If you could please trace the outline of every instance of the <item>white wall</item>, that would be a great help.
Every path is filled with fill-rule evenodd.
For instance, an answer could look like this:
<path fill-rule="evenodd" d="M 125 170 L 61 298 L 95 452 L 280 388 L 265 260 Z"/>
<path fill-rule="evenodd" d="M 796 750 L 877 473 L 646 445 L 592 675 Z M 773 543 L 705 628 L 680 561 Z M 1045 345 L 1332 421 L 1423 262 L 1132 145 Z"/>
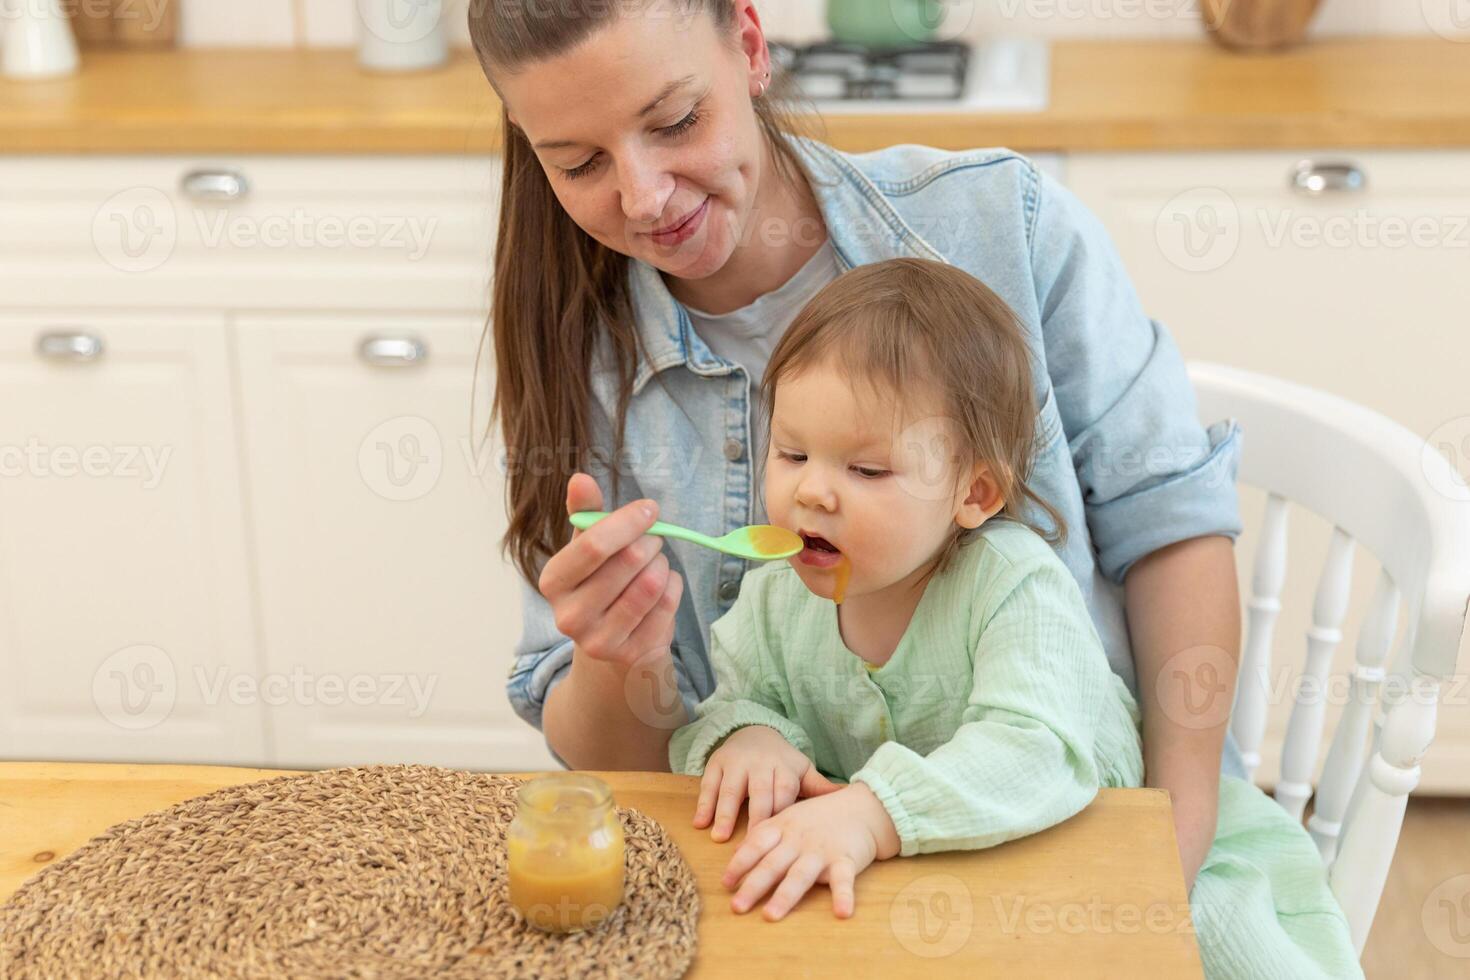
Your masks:
<path fill-rule="evenodd" d="M 1113 37 L 1194 37 L 1202 34 L 1200 0 L 952 0 L 943 30 L 946 35 L 975 37 L 998 34 Z M 355 43 L 355 0 L 182 0 L 182 43 L 193 46 L 345 46 Z M 1373 34 L 1440 35 L 1470 39 L 1470 19 L 1461 0 L 1324 0 L 1312 27 L 1312 36 Z M 758 0 L 769 37 L 805 42 L 825 35 L 825 0 Z M 446 16 L 456 43 L 467 44 L 466 11 L 470 3 L 490 0 L 445 0 Z"/>

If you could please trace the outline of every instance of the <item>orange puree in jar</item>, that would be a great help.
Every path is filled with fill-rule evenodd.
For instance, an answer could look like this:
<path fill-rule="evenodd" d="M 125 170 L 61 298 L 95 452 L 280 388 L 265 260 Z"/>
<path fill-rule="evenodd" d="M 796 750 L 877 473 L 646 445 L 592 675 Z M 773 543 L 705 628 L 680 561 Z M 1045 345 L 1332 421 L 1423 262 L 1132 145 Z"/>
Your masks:
<path fill-rule="evenodd" d="M 509 899 L 531 925 L 548 932 L 569 932 L 593 927 L 612 914 L 622 901 L 624 888 L 624 835 L 607 784 L 593 777 L 568 772 L 530 780 L 518 792 L 518 810 L 507 835 Z"/>

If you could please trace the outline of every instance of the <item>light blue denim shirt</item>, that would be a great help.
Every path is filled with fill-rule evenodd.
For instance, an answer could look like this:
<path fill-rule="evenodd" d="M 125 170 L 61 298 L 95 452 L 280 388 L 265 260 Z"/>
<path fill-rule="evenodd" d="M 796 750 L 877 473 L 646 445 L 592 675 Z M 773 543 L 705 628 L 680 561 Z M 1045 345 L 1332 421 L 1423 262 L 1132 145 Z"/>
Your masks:
<path fill-rule="evenodd" d="M 843 270 L 904 255 L 944 261 L 977 276 L 1009 304 L 1027 331 L 1038 401 L 1033 489 L 1064 515 L 1069 536 L 1058 552 L 1080 587 L 1113 669 L 1138 694 L 1121 586 L 1132 562 L 1168 544 L 1204 535 L 1238 536 L 1241 528 L 1235 482 L 1242 434 L 1233 418 L 1201 426 L 1182 357 L 1165 328 L 1145 314 L 1104 227 L 1069 191 L 1018 153 L 1001 148 L 951 152 L 912 144 L 852 155 L 807 138 L 793 138 Z M 764 518 L 750 436 L 759 392 L 742 367 L 716 356 L 697 335 L 655 268 L 633 260 L 629 274 L 637 326 L 651 360 L 638 364 L 620 467 L 619 494 L 612 498 L 609 465 L 617 382 L 603 344 L 591 380 L 602 465 L 591 468 L 610 510 L 644 496 L 660 502 L 660 519 L 715 535 Z M 711 624 L 735 603 L 747 562 L 681 541 L 664 540 L 670 566 L 686 579 L 672 642 L 681 691 L 689 712 L 715 688 L 706 648 Z M 573 643 L 556 630 L 549 605 L 532 584 L 523 581 L 524 631 L 509 672 L 508 695 L 516 713 L 539 730 L 547 693 L 570 669 Z M 1223 771 L 1243 776 L 1237 748 L 1227 739 Z M 1024 515 L 1038 527 L 1051 527 L 1044 513 L 1034 508 Z"/>

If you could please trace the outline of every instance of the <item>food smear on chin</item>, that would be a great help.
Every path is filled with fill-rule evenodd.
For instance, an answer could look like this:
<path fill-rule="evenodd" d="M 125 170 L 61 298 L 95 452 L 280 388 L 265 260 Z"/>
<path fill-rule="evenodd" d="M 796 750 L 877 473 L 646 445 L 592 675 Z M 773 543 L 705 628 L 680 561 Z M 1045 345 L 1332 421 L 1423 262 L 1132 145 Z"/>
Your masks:
<path fill-rule="evenodd" d="M 844 599 L 850 576 L 851 570 L 850 562 L 844 553 L 839 559 L 835 569 L 836 578 L 834 587 L 833 600 L 835 604 L 841 605 Z"/>

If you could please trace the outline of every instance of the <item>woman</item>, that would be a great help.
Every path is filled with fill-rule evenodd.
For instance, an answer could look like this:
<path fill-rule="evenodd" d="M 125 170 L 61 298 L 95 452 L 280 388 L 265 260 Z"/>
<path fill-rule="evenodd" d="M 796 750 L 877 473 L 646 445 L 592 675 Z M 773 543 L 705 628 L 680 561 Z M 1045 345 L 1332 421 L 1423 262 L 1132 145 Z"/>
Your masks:
<path fill-rule="evenodd" d="M 505 542 L 525 577 L 525 629 L 509 676 L 510 701 L 567 765 L 592 769 L 667 769 L 666 738 L 715 687 L 705 648 L 710 626 L 738 597 L 744 562 L 644 532 L 656 518 L 713 533 L 765 520 L 752 452 L 762 447 L 751 399 L 773 345 L 805 300 L 845 269 L 902 255 L 955 263 L 996 290 L 1024 322 L 1034 364 L 1038 437 L 1032 487 L 1065 518 L 1069 533 L 1056 549 L 1079 584 L 1113 667 L 1142 702 L 1147 783 L 1172 792 L 1185 879 L 1191 884 L 1214 835 L 1222 744 L 1233 690 L 1240 626 L 1232 541 L 1240 530 L 1234 483 L 1240 436 L 1233 420 L 1202 429 L 1181 358 L 1165 330 L 1144 315 L 1104 230 L 1069 193 L 1017 154 L 1001 149 L 953 153 L 906 145 L 856 157 L 792 134 L 769 96 L 770 57 L 754 0 L 512 0 L 470 6 L 474 50 L 504 106 L 505 166 L 493 305 L 496 405 L 507 443 L 510 528 Z M 615 509 L 614 516 L 573 537 L 567 512 Z M 1224 769 L 1243 774 L 1232 745 Z"/>

